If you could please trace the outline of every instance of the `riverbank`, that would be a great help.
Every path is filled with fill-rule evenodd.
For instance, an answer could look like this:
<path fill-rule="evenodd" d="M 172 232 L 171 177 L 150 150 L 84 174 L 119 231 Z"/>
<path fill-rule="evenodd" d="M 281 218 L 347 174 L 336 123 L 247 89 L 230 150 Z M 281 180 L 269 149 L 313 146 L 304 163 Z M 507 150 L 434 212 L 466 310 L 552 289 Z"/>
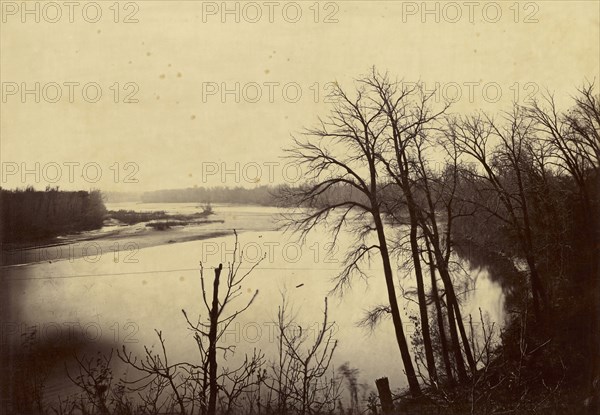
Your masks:
<path fill-rule="evenodd" d="M 196 204 L 143 204 L 116 203 L 107 205 L 108 211 L 133 211 L 148 215 L 148 221 L 128 225 L 114 218 L 105 220 L 104 225 L 100 229 L 29 242 L 3 244 L 0 250 L 1 267 L 22 266 L 29 264 L 45 263 L 63 260 L 73 261 L 78 258 L 87 257 L 87 262 L 94 263 L 99 255 L 107 256 L 112 255 L 115 262 L 134 261 L 137 251 L 148 247 L 213 238 L 229 234 L 235 229 L 240 233 L 248 231 L 269 231 L 278 229 L 277 218 L 281 213 L 281 209 L 258 206 L 230 205 L 214 205 L 215 210 L 210 219 L 199 217 L 201 207 Z M 152 216 L 156 212 L 163 212 L 160 220 Z M 175 224 L 175 219 L 186 223 Z M 155 226 L 165 222 L 168 226 Z"/>
<path fill-rule="evenodd" d="M 51 243 L 39 243 L 35 245 L 24 245 L 7 249 L 3 248 L 1 252 L 2 266 L 14 266 L 34 264 L 43 262 L 70 261 L 84 257 L 90 262 L 96 262 L 100 256 L 109 255 L 114 257 L 115 262 L 132 262 L 136 260 L 136 253 L 141 249 L 155 246 L 207 239 L 222 236 L 230 233 L 230 231 L 222 230 L 206 229 L 201 226 L 179 227 L 174 227 L 164 230 L 157 230 L 146 226 L 142 223 L 134 226 L 124 226 L 100 232 L 92 232 L 66 237 L 61 240 L 55 240 Z"/>

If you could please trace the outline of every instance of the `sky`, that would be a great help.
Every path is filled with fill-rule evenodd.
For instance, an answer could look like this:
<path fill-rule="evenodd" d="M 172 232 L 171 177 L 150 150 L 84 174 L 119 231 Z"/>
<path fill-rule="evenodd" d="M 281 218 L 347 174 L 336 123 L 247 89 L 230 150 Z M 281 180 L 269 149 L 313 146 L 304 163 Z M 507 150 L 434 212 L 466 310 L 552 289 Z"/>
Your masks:
<path fill-rule="evenodd" d="M 145 1 L 47 2 L 3 2 L 0 26 L 0 76 L 3 94 L 0 104 L 0 156 L 3 188 L 60 186 L 64 190 L 78 189 L 134 192 L 195 186 L 251 186 L 296 182 L 305 174 L 281 157 L 283 148 L 290 146 L 290 136 L 328 113 L 327 91 L 334 80 L 350 90 L 354 79 L 368 72 L 373 65 L 406 83 L 421 81 L 428 90 L 438 85 L 441 97 L 457 98 L 452 110 L 458 112 L 506 110 L 514 99 L 521 104 L 547 88 L 555 92 L 560 104 L 566 107 L 570 95 L 586 80 L 600 80 L 600 1 L 413 2 L 409 1 L 263 1 L 257 2 Z"/>

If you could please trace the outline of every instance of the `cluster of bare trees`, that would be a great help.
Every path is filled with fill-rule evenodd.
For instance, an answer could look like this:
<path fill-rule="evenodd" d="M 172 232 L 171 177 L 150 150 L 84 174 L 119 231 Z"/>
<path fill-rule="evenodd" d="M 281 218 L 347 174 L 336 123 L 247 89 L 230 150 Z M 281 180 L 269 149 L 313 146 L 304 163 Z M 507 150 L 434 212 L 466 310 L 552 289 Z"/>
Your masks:
<path fill-rule="evenodd" d="M 438 204 L 446 203 L 449 221 L 456 215 L 452 201 L 453 181 L 457 161 L 456 152 L 447 174 L 430 179 L 428 153 L 438 136 L 435 132 L 448 107 L 432 110 L 429 103 L 431 97 L 416 87 L 407 88 L 374 71 L 371 75 L 358 81 L 356 95 L 350 96 L 339 87 L 335 91 L 336 103 L 331 115 L 315 128 L 307 130 L 303 139 L 295 139 L 295 146 L 289 150 L 289 155 L 313 174 L 312 183 L 300 189 L 291 189 L 286 196 L 301 206 L 315 207 L 304 216 L 291 218 L 290 225 L 305 233 L 322 222 L 332 219 L 335 223 L 334 240 L 342 228 L 349 224 L 355 228 L 359 241 L 355 250 L 347 254 L 345 270 L 339 275 L 336 289 L 340 290 L 347 286 L 354 274 L 364 275 L 360 267 L 361 261 L 374 252 L 378 252 L 382 262 L 389 303 L 376 308 L 366 317 L 365 322 L 374 325 L 381 316 L 389 314 L 392 320 L 404 368 L 412 394 L 418 396 L 422 391 L 412 360 L 398 303 L 397 284 L 390 242 L 390 228 L 384 222 L 391 220 L 408 228 L 409 250 L 416 280 L 422 332 L 429 377 L 436 384 L 438 379 L 430 335 L 428 302 L 421 258 L 423 241 L 428 243 L 434 284 L 439 273 L 445 288 L 448 324 L 438 320 L 442 327 L 449 327 L 451 342 L 443 348 L 449 379 L 454 379 L 448 357 L 449 349 L 453 351 L 456 372 L 461 380 L 467 377 L 463 355 L 472 360 L 458 304 L 448 269 L 450 257 L 450 239 L 438 225 Z M 352 187 L 361 197 L 330 201 L 322 195 L 337 187 Z M 372 231 L 376 236 L 376 243 L 368 243 Z M 437 317 L 444 320 L 444 313 L 440 312 Z M 463 345 L 459 339 L 459 331 L 463 336 Z M 441 183 L 431 183 L 439 179 Z"/>
<path fill-rule="evenodd" d="M 186 311 L 181 310 L 198 348 L 198 359 L 194 362 L 188 360 L 173 362 L 167 351 L 167 341 L 160 330 L 156 330 L 158 350 L 145 345 L 141 356 L 123 346 L 115 355 L 127 366 L 129 375 L 117 380 L 113 374 L 113 354 L 75 357 L 75 363 L 66 373 L 72 382 L 81 392 L 62 401 L 53 410 L 58 414 L 178 414 L 182 415 L 247 414 L 319 414 L 332 413 L 337 407 L 341 394 L 342 378 L 334 372 L 331 361 L 338 342 L 334 337 L 334 323 L 330 321 L 326 298 L 321 325 L 308 330 L 299 325 L 284 294 L 276 318 L 277 357 L 268 361 L 262 351 L 255 349 L 234 365 L 231 358 L 236 354 L 236 345 L 227 344 L 225 340 L 228 329 L 240 314 L 249 309 L 258 295 L 257 290 L 241 305 L 235 300 L 243 294 L 242 284 L 260 263 L 256 262 L 247 270 L 241 270 L 242 256 L 236 236 L 232 262 L 225 271 L 221 263 L 215 268 L 211 285 L 200 263 L 201 300 L 206 313 L 193 321 Z"/>
<path fill-rule="evenodd" d="M 539 259 L 544 241 L 550 238 L 540 222 L 549 221 L 560 240 L 560 215 L 550 194 L 556 190 L 556 181 L 572 179 L 583 202 L 590 231 L 590 241 L 596 240 L 594 210 L 596 205 L 590 187 L 599 167 L 600 104 L 591 84 L 580 89 L 571 110 L 559 113 L 550 94 L 528 107 L 514 106 L 513 111 L 494 117 L 481 111 L 468 117 L 450 114 L 449 104 L 434 104 L 433 94 L 413 85 L 408 86 L 374 70 L 370 74 L 357 80 L 352 94 L 336 84 L 332 112 L 295 139 L 287 154 L 310 175 L 305 186 L 283 190 L 287 204 L 310 208 L 289 216 L 288 225 L 303 236 L 321 224 L 331 225 L 333 242 L 337 240 L 342 228 L 356 235 L 356 247 L 347 253 L 345 267 L 337 278 L 333 291 L 341 292 L 349 286 L 353 276 L 367 277 L 360 265 L 375 252 L 382 262 L 388 301 L 367 312 L 362 324 L 373 327 L 381 317 L 391 317 L 404 371 L 413 397 L 422 394 L 422 385 L 412 357 L 398 300 L 399 278 L 408 274 L 416 286 L 420 331 L 427 373 L 421 380 L 433 388 L 469 382 L 482 366 L 473 352 L 472 334 L 467 330 L 456 286 L 454 249 L 460 238 L 477 244 L 475 224 L 495 223 L 489 227 L 512 248 L 498 247 L 512 262 L 525 264 L 529 290 L 525 307 L 531 302 L 536 322 L 541 325 L 552 316 L 552 278 L 545 271 L 552 267 Z M 593 280 L 591 288 L 597 288 L 597 272 L 593 258 L 589 257 L 586 278 Z M 404 251 L 407 268 L 396 265 L 394 252 Z M 595 294 L 588 305 L 598 311 L 598 298 Z M 399 231 L 400 241 L 391 242 Z M 596 355 L 598 347 L 590 349 Z"/>
<path fill-rule="evenodd" d="M 268 392 L 263 399 L 267 412 L 278 414 L 312 414 L 331 413 L 335 408 L 341 394 L 341 382 L 339 378 L 331 368 L 331 361 L 338 342 L 333 337 L 335 324 L 328 321 L 328 308 L 326 298 L 322 322 L 317 330 L 306 330 L 294 322 L 293 314 L 284 296 L 278 310 L 277 321 L 277 342 L 278 350 L 277 357 L 269 366 L 264 383 Z"/>

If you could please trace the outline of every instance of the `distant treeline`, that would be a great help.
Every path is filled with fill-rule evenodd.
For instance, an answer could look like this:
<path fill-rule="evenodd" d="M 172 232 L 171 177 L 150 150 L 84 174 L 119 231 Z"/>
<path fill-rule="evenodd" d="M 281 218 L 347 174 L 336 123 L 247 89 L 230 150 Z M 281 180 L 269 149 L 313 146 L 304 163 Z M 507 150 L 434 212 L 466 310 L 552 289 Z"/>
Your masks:
<path fill-rule="evenodd" d="M 108 203 L 131 202 L 137 202 L 141 201 L 141 192 L 127 192 L 103 191 L 102 193 L 104 201 Z"/>
<path fill-rule="evenodd" d="M 147 203 L 210 203 L 231 203 L 248 204 L 267 205 L 272 206 L 277 205 L 277 199 L 275 196 L 278 188 L 270 186 L 258 186 L 260 187 L 250 188 L 237 187 L 233 188 L 225 187 L 215 187 L 209 188 L 201 187 L 197 187 L 181 189 L 169 189 L 146 192 L 141 195 L 141 201 Z"/>
<path fill-rule="evenodd" d="M 106 211 L 100 191 L 60 191 L 56 188 L 49 188 L 44 191 L 37 191 L 30 187 L 23 190 L 19 189 L 13 190 L 0 189 L 0 235 L 3 243 L 18 242 L 28 242 L 57 236 L 66 233 L 97 229 L 102 226 Z"/>
<path fill-rule="evenodd" d="M 196 187 L 180 189 L 165 189 L 138 194 L 136 198 L 132 199 L 123 194 L 108 193 L 106 198 L 108 202 L 129 201 L 140 201 L 146 203 L 219 203 L 250 204 L 268 206 L 278 206 L 282 207 L 302 205 L 308 207 L 318 207 L 327 202 L 346 200 L 349 198 L 364 202 L 363 197 L 350 187 L 342 185 L 335 185 L 330 187 L 314 200 L 307 201 L 291 200 L 281 196 L 291 193 L 296 188 L 285 185 L 273 186 L 264 185 L 252 188 L 234 187 Z"/>

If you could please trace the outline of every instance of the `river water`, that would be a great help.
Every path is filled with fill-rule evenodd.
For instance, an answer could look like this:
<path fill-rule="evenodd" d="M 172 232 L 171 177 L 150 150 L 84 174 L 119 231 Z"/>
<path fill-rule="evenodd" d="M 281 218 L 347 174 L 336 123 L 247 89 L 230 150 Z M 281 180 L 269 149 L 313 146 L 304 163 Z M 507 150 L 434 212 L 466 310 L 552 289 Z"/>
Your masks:
<path fill-rule="evenodd" d="M 14 344 L 28 327 L 35 326 L 40 339 L 68 338 L 73 335 L 73 328 L 82 329 L 84 345 L 79 352 L 92 353 L 95 349 L 125 346 L 135 353 L 142 353 L 144 345 L 157 346 L 156 329 L 162 331 L 171 360 L 196 360 L 197 348 L 180 310 L 185 309 L 192 319 L 199 314 L 206 316 L 201 297 L 199 266 L 201 260 L 210 282 L 213 274 L 210 268 L 232 260 L 234 238 L 232 234 L 187 242 L 165 244 L 132 251 L 128 257 L 113 252 L 88 258 L 68 259 L 2 268 L 5 305 L 3 327 L 3 344 Z M 398 348 L 390 321 L 385 320 L 372 332 L 356 325 L 369 307 L 387 303 L 387 297 L 379 258 L 375 256 L 363 266 L 367 279 L 355 278 L 351 288 L 341 296 L 328 294 L 334 284 L 333 280 L 343 266 L 344 253 L 356 243 L 349 232 L 341 232 L 334 247 L 327 229 L 319 228 L 310 234 L 304 243 L 300 243 L 295 235 L 278 230 L 279 208 L 236 205 L 214 205 L 215 215 L 210 218 L 224 221 L 201 226 L 208 231 L 237 229 L 244 259 L 240 269 L 247 270 L 261 257 L 266 256 L 244 283 L 242 294 L 235 302 L 239 308 L 258 290 L 259 294 L 250 308 L 238 318 L 225 335 L 224 342 L 236 346 L 236 356 L 252 352 L 253 348 L 262 349 L 268 358 L 274 358 L 276 349 L 274 325 L 282 293 L 286 295 L 300 326 L 315 328 L 322 319 L 324 299 L 328 295 L 329 321 L 335 321 L 335 334 L 338 344 L 332 366 L 336 367 L 345 362 L 360 370 L 359 381 L 374 387 L 375 378 L 387 376 L 393 389 L 406 386 Z M 504 298 L 501 287 L 492 281 L 485 268 L 470 269 L 468 261 L 460 260 L 469 275 L 464 286 L 468 288 L 462 298 L 464 316 L 472 315 L 479 322 L 479 307 L 496 324 L 502 325 Z M 191 213 L 199 209 L 193 204 L 108 204 L 107 209 L 163 210 L 174 213 Z M 48 380 L 47 395 L 66 394 L 73 389 L 58 375 Z M 408 333 L 413 331 L 408 323 L 408 315 L 417 313 L 415 303 L 399 298 Z M 398 270 L 398 280 L 407 292 L 414 288 L 409 270 Z M 194 232 L 185 228 L 180 232 Z"/>

